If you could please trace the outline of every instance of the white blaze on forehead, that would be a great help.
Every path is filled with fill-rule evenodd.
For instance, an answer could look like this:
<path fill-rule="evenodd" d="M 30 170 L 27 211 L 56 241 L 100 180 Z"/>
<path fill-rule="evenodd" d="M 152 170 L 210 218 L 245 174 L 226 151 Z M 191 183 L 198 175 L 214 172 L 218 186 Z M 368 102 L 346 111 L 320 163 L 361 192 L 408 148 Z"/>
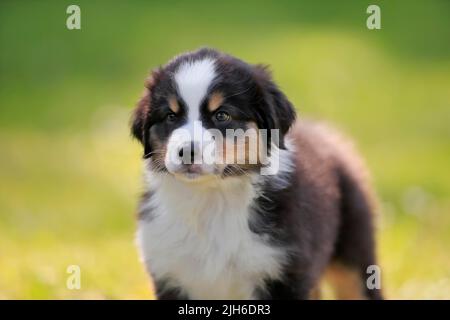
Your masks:
<path fill-rule="evenodd" d="M 214 60 L 210 58 L 206 58 L 202 60 L 183 62 L 175 74 L 175 80 L 181 97 L 187 105 L 188 111 L 189 122 L 191 122 L 199 119 L 199 112 L 200 104 L 206 95 L 208 88 L 216 75 L 214 63 Z"/>

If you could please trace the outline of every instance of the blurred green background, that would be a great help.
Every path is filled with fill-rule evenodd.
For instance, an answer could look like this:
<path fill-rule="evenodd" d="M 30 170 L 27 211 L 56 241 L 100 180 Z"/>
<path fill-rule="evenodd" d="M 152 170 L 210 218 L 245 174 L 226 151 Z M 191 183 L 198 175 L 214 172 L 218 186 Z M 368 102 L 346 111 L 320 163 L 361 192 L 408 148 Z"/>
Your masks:
<path fill-rule="evenodd" d="M 250 62 L 271 64 L 276 80 L 297 108 L 300 116 L 325 119 L 352 136 L 367 160 L 381 203 L 381 212 L 378 223 L 379 252 L 384 290 L 388 298 L 450 298 L 450 1 L 217 1 L 0 1 L 0 298 L 48 299 L 53 298 L 120 298 L 153 298 L 150 285 L 134 246 L 135 210 L 137 198 L 142 189 L 140 170 L 141 148 L 129 137 L 128 124 L 130 113 L 143 88 L 143 81 L 150 69 L 164 63 L 175 54 L 207 45 L 220 49 Z M 77 3 L 81 9 L 81 30 L 66 30 L 66 7 Z M 366 9 L 370 3 L 381 6 L 382 30 L 368 30 Z M 67 290 L 68 265 L 80 265 L 82 290 Z"/>

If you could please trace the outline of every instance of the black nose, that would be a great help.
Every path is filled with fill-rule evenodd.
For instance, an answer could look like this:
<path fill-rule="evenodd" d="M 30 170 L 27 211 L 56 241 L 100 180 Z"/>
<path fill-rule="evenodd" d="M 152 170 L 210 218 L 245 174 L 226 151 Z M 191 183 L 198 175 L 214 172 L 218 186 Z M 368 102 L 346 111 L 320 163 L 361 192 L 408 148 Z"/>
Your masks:
<path fill-rule="evenodd" d="M 193 142 L 189 143 L 191 144 L 186 144 L 181 147 L 178 154 L 180 158 L 182 158 L 183 165 L 184 164 L 193 164 L 195 159 L 196 151 L 196 144 Z"/>

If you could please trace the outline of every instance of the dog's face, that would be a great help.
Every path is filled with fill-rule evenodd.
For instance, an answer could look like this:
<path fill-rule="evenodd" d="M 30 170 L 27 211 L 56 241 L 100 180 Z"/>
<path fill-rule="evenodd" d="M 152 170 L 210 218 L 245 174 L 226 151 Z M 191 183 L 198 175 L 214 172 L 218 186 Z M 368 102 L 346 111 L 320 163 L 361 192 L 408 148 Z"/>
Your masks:
<path fill-rule="evenodd" d="M 272 81 L 269 74 L 264 67 L 251 65 L 230 56 L 208 49 L 203 49 L 182 55 L 177 57 L 165 66 L 153 72 L 146 84 L 146 90 L 135 111 L 132 121 L 132 134 L 144 145 L 144 158 L 149 158 L 150 170 L 166 172 L 186 181 L 197 181 L 211 177 L 222 178 L 244 174 L 262 166 L 262 159 L 270 150 L 273 145 L 284 149 L 283 138 L 296 117 L 291 104 Z M 278 141 L 273 141 L 272 130 L 278 130 Z"/>

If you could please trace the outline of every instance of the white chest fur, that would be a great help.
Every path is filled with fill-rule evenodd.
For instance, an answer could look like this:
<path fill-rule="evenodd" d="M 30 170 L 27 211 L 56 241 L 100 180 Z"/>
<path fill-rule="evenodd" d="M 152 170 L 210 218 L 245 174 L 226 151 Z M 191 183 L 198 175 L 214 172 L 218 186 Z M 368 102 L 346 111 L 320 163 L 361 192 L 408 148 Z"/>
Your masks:
<path fill-rule="evenodd" d="M 190 298 L 197 299 L 252 299 L 255 288 L 260 285 L 265 277 L 278 278 L 285 253 L 281 249 L 270 246 L 266 241 L 249 229 L 248 221 L 252 218 L 249 208 L 256 194 L 249 178 L 234 178 L 213 182 L 192 184 L 181 182 L 168 175 L 161 176 L 153 175 L 149 177 L 152 187 L 153 195 L 150 201 L 142 205 L 152 208 L 152 217 L 139 222 L 137 238 L 142 258 L 155 278 L 169 277 L 186 290 Z"/>

